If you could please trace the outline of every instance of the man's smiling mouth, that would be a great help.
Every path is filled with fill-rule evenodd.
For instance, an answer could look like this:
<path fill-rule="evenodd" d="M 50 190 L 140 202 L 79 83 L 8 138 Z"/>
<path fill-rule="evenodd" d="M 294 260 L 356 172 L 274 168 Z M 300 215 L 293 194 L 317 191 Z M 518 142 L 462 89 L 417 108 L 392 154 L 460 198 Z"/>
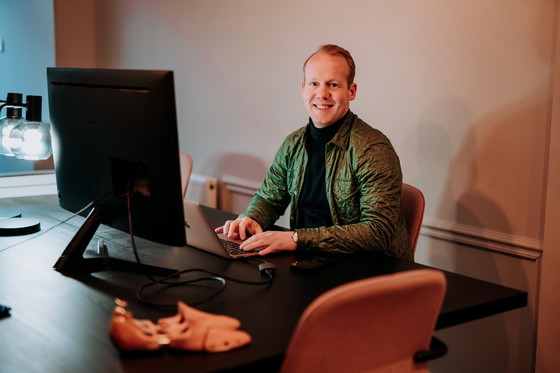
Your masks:
<path fill-rule="evenodd" d="M 322 105 L 314 104 L 315 107 L 321 110 L 325 110 L 330 108 L 334 105 Z"/>

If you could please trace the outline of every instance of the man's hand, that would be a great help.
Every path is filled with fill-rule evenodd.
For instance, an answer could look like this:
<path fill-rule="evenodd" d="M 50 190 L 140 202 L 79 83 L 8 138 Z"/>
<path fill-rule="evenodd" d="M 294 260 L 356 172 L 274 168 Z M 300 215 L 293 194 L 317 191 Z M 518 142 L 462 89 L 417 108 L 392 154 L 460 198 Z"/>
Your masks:
<path fill-rule="evenodd" d="M 232 239 L 239 239 L 245 241 L 240 245 L 241 250 L 250 251 L 255 249 L 260 250 L 258 255 L 265 255 L 276 252 L 283 251 L 292 251 L 296 250 L 297 246 L 296 242 L 292 238 L 293 232 L 277 231 L 271 231 L 263 232 L 259 223 L 248 217 L 243 217 L 232 221 L 228 219 L 222 227 L 216 228 L 216 233 L 222 233 Z"/>
<path fill-rule="evenodd" d="M 265 232 L 256 234 L 251 237 L 242 243 L 240 247 L 243 250 L 248 251 L 256 249 L 259 250 L 259 255 L 265 255 L 276 252 L 285 251 L 295 251 L 297 247 L 297 243 L 292 239 L 293 232 L 277 231 L 267 231 Z"/>
<path fill-rule="evenodd" d="M 258 234 L 263 232 L 263 231 L 259 223 L 252 219 L 248 217 L 243 217 L 232 221 L 230 220 L 226 221 L 222 227 L 216 228 L 215 232 L 219 233 L 221 232 L 227 236 L 231 239 L 237 239 L 244 240 L 253 235 Z"/>

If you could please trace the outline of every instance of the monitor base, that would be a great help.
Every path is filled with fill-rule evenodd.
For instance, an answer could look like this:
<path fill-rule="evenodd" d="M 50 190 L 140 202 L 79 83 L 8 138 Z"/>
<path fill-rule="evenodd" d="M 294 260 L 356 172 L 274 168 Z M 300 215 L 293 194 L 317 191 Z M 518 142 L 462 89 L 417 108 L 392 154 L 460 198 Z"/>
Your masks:
<path fill-rule="evenodd" d="M 101 209 L 95 206 L 89 214 L 84 223 L 77 232 L 55 264 L 54 269 L 62 273 L 89 273 L 110 270 L 118 270 L 162 276 L 168 276 L 178 272 L 177 270 L 163 267 L 148 265 L 110 257 L 102 253 L 99 257 L 91 258 L 84 258 L 83 254 L 100 224 L 101 220 Z"/>

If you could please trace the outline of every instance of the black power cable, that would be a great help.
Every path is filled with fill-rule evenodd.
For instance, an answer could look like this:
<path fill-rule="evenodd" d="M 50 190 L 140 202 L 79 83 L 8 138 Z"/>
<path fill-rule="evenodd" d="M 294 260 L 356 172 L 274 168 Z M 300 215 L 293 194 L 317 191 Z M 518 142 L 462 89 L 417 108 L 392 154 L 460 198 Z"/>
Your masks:
<path fill-rule="evenodd" d="M 195 302 L 189 302 L 190 306 L 204 303 L 212 299 L 224 291 L 227 284 L 227 280 L 248 285 L 271 285 L 276 268 L 274 264 L 258 258 L 246 257 L 246 261 L 253 260 L 261 262 L 258 268 L 261 275 L 265 276 L 267 280 L 261 281 L 248 281 L 226 276 L 204 269 L 197 268 L 191 269 L 181 270 L 162 278 L 157 279 L 146 273 L 143 274 L 151 281 L 137 289 L 136 298 L 141 303 L 153 307 L 172 308 L 176 308 L 176 302 L 172 304 L 147 300 L 143 294 L 145 290 L 156 285 L 166 285 L 165 288 L 190 285 L 206 281 L 217 282 L 220 284 L 219 288 L 212 294 L 202 300 Z M 140 265 L 142 264 L 139 255 L 134 236 L 131 195 L 129 182 L 127 189 L 127 201 L 130 239 L 136 262 Z M 181 275 L 194 272 L 204 273 L 209 276 L 186 280 L 180 280 Z"/>

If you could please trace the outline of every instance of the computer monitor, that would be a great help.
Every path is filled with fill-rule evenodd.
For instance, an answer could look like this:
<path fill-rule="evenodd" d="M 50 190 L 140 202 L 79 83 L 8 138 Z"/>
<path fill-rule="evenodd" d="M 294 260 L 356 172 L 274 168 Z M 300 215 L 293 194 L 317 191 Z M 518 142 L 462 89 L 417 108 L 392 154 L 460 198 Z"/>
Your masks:
<path fill-rule="evenodd" d="M 94 202 L 85 222 L 54 266 L 59 272 L 78 271 L 97 271 L 109 268 L 150 271 L 158 269 L 149 266 L 139 267 L 134 263 L 107 257 L 84 259 L 83 254 L 100 223 L 128 233 L 130 217 L 134 235 L 167 245 L 182 246 L 186 244 L 182 199 L 173 71 L 59 68 L 47 68 L 48 96 L 53 139 L 53 153 L 59 202 L 62 208 L 75 213 Z M 130 216 L 128 200 L 130 196 Z"/>

